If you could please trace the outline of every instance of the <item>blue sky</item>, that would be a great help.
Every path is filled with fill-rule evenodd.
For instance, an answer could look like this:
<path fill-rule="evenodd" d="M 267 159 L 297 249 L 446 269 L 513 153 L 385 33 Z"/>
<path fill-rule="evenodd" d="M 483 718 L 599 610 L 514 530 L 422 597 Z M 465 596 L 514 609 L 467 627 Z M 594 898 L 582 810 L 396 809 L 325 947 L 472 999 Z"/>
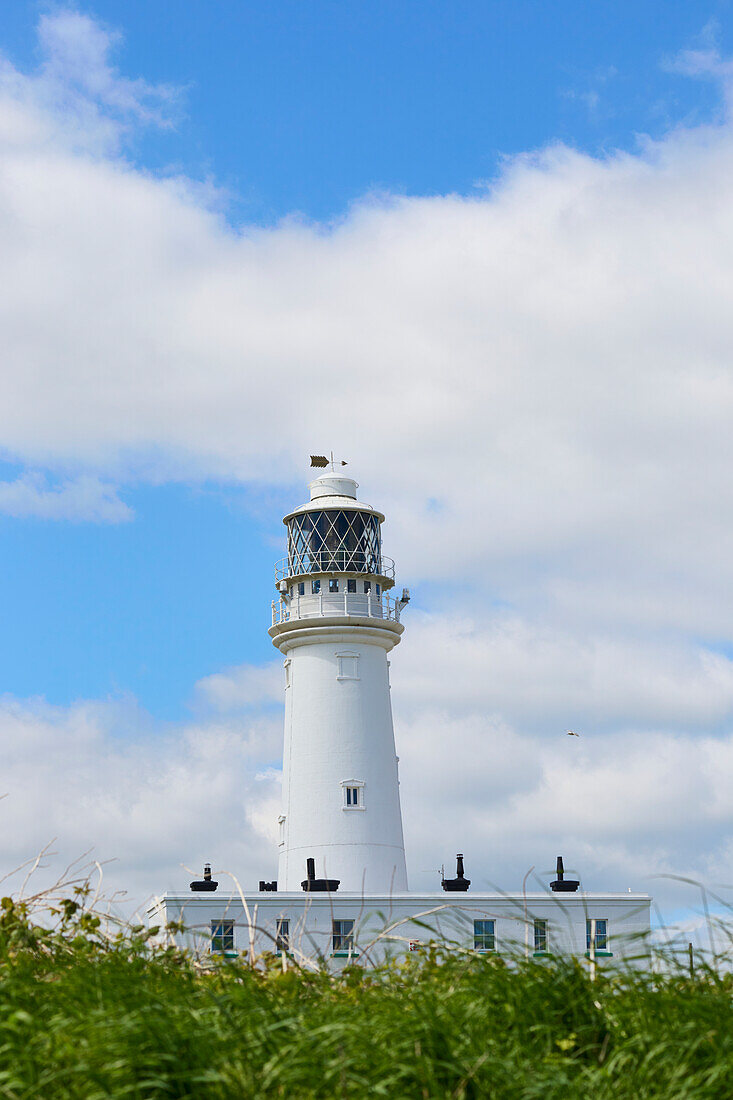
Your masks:
<path fill-rule="evenodd" d="M 349 460 L 364 499 L 386 511 L 385 548 L 413 593 L 405 642 L 394 653 L 393 688 L 410 865 L 432 867 L 473 840 L 475 879 L 515 887 L 516 870 L 572 850 L 594 883 L 644 886 L 655 871 L 730 882 L 733 823 L 732 519 L 733 286 L 733 17 L 729 3 L 171 3 L 101 1 L 76 7 L 15 2 L 0 17 L 0 373 L 0 575 L 3 579 L 0 729 L 16 826 L 0 855 L 8 863 L 55 834 L 70 855 L 94 845 L 121 858 L 120 875 L 142 893 L 159 887 L 180 859 L 224 858 L 256 879 L 270 877 L 281 743 L 280 672 L 267 633 L 274 561 L 282 555 L 282 513 L 306 499 L 307 454 L 332 449 Z"/>
<path fill-rule="evenodd" d="M 132 152 L 138 162 L 156 170 L 179 169 L 197 178 L 211 178 L 229 191 L 231 218 L 267 223 L 295 212 L 317 219 L 338 218 L 354 200 L 373 189 L 410 194 L 467 193 L 494 177 L 502 157 L 560 140 L 590 151 L 634 147 L 637 133 L 658 135 L 680 121 L 710 118 L 719 110 L 719 99 L 712 85 L 688 80 L 665 70 L 665 62 L 713 27 L 724 54 L 731 44 L 730 3 L 669 0 L 641 4 L 499 0 L 495 2 L 331 2 L 262 4 L 245 2 L 179 3 L 172 18 L 170 4 L 156 0 L 106 1 L 80 7 L 123 35 L 114 56 L 122 72 L 182 89 L 176 128 L 136 139 Z M 37 62 L 36 17 L 49 6 L 18 1 L 2 12 L 3 50 L 22 68 Z"/>
<path fill-rule="evenodd" d="M 713 120 L 721 111 L 715 85 L 668 71 L 669 58 L 713 32 L 724 50 L 731 28 L 729 3 L 482 3 L 225 3 L 176 5 L 147 0 L 81 6 L 118 36 L 113 60 L 125 74 L 179 89 L 171 127 L 134 134 L 124 153 L 150 172 L 181 173 L 222 187 L 225 212 L 232 223 L 272 223 L 293 214 L 324 221 L 341 218 L 352 203 L 373 190 L 410 195 L 471 194 L 495 177 L 504 157 L 559 141 L 593 152 L 636 146 L 639 133 L 658 135 L 677 123 Z M 161 719 L 185 715 L 193 681 L 221 667 L 270 657 L 265 625 L 281 501 L 252 515 L 245 490 L 204 485 L 132 486 L 123 489 L 136 521 L 111 527 L 2 517 L 3 574 L 12 580 L 5 598 L 2 662 L 4 689 L 20 695 L 42 695 L 55 703 L 128 692 Z M 31 71 L 39 62 L 36 21 L 47 5 L 17 3 L 4 10 L 1 28 L 3 53 L 19 68 Z M 304 493 L 294 486 L 289 504 Z"/>

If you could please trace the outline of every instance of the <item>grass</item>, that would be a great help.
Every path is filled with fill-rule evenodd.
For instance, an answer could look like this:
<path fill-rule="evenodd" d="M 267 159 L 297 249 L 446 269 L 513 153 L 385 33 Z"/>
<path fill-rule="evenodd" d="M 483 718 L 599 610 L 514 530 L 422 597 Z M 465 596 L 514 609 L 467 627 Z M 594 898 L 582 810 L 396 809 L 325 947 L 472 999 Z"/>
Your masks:
<path fill-rule="evenodd" d="M 150 933 L 138 925 L 111 932 L 85 905 L 83 887 L 75 898 L 53 904 L 53 925 L 38 924 L 29 905 L 3 898 L 0 914 L 0 1096 L 5 1100 L 151 1100 L 168 1097 L 214 1100 L 275 1097 L 298 1098 L 539 1098 L 713 1100 L 733 1096 L 733 977 L 722 968 L 700 962 L 693 976 L 672 962 L 661 971 L 602 972 L 591 983 L 586 964 L 565 959 L 514 960 L 434 948 L 372 972 L 350 967 L 338 978 L 323 971 L 283 970 L 280 959 L 262 958 L 255 969 L 238 960 L 202 964 L 173 947 L 155 947 Z"/>

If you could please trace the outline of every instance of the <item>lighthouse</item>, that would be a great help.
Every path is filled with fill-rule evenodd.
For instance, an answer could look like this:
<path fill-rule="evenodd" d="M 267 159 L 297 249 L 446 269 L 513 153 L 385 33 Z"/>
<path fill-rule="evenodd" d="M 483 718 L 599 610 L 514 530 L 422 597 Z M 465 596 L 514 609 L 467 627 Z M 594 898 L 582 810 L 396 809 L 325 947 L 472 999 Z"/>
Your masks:
<path fill-rule="evenodd" d="M 382 513 L 357 499 L 358 483 L 331 466 L 310 483 L 310 500 L 283 517 L 287 532 L 287 556 L 276 566 L 277 601 L 273 602 L 270 636 L 283 657 L 285 706 L 282 809 L 279 821 L 278 890 L 295 891 L 308 879 L 326 889 L 388 895 L 408 890 L 389 679 L 389 653 L 400 641 L 404 627 L 399 618 L 410 596 L 405 589 L 401 600 L 393 600 L 394 562 L 382 553 Z"/>

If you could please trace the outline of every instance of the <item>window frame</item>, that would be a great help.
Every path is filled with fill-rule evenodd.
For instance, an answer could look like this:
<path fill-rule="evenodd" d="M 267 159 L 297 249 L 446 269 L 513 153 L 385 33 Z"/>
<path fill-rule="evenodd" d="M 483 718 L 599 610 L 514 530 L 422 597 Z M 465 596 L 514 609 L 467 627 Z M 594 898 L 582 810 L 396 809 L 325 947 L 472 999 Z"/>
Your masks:
<path fill-rule="evenodd" d="M 275 952 L 280 955 L 290 953 L 290 917 L 276 917 Z"/>
<path fill-rule="evenodd" d="M 350 812 L 361 811 L 365 811 L 365 781 L 350 779 L 341 781 L 340 785 L 342 789 L 342 810 Z M 350 792 L 356 790 L 357 792 L 357 802 L 349 802 Z"/>
<path fill-rule="evenodd" d="M 360 680 L 359 669 L 359 663 L 360 653 L 352 651 L 342 651 L 335 654 L 337 661 L 337 680 L 357 681 Z M 348 664 L 344 662 L 352 662 L 352 664 Z"/>
<path fill-rule="evenodd" d="M 321 591 L 321 578 L 312 578 L 311 583 L 311 595 L 320 595 Z"/>
<path fill-rule="evenodd" d="M 347 594 L 356 594 L 357 590 L 357 582 L 355 578 L 347 578 Z"/>
<path fill-rule="evenodd" d="M 329 593 L 333 594 L 339 592 L 339 578 L 329 578 Z"/>
<path fill-rule="evenodd" d="M 591 921 L 594 920 L 596 924 L 596 932 L 595 955 L 608 955 L 612 954 L 609 948 L 609 936 L 608 929 L 609 921 L 607 917 L 586 917 L 586 954 L 590 955 L 591 947 Z M 598 923 L 604 924 L 603 943 L 602 947 L 599 941 Z"/>
<path fill-rule="evenodd" d="M 289 657 L 284 660 L 283 664 L 285 675 L 285 690 L 289 689 L 291 686 L 291 673 L 292 661 Z"/>
<path fill-rule="evenodd" d="M 210 953 L 223 956 L 236 954 L 234 929 L 236 921 L 220 918 L 210 920 Z"/>
<path fill-rule="evenodd" d="M 534 918 L 533 923 L 533 950 L 535 955 L 543 955 L 548 953 L 549 933 L 549 921 L 545 918 Z"/>
<path fill-rule="evenodd" d="M 473 932 L 474 950 L 483 953 L 496 952 L 496 920 L 493 918 L 476 918 L 473 922 Z M 491 926 L 489 930 L 483 927 L 484 926 Z M 480 930 L 478 926 L 482 926 Z"/>
<path fill-rule="evenodd" d="M 335 956 L 355 957 L 356 954 L 354 942 L 355 928 L 355 919 L 347 918 L 332 918 L 332 954 Z M 344 927 L 348 925 L 348 930 Z"/>

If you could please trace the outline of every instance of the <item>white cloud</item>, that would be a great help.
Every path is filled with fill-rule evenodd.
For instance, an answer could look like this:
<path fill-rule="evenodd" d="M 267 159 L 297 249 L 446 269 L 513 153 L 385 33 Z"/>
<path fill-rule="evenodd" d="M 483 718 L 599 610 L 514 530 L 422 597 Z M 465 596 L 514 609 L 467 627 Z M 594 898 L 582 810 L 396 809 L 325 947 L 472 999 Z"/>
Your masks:
<path fill-rule="evenodd" d="M 435 869 L 463 850 L 475 887 L 517 890 L 530 867 L 545 883 L 559 853 L 580 873 L 587 889 L 649 890 L 666 912 L 697 904 L 695 889 L 654 876 L 680 873 L 710 886 L 731 881 L 733 814 L 729 793 L 733 780 L 733 738 L 729 727 L 714 735 L 663 726 L 671 714 L 665 692 L 651 690 L 645 705 L 646 720 L 631 724 L 618 703 L 614 721 L 593 729 L 596 706 L 591 690 L 575 700 L 581 738 L 568 738 L 562 714 L 551 711 L 543 722 L 512 682 L 524 666 L 527 688 L 537 690 L 553 668 L 538 661 L 529 629 L 504 641 L 490 633 L 440 665 L 431 652 L 443 624 L 435 623 L 435 637 L 419 625 L 393 656 L 392 682 L 409 874 L 412 889 L 428 889 L 436 883 Z M 0 707 L 0 734 L 4 763 L 0 808 L 0 875 L 20 864 L 55 836 L 60 854 L 53 866 L 93 848 L 94 858 L 115 860 L 104 871 L 108 890 L 124 889 L 136 904 L 167 888 L 184 889 L 189 877 L 181 862 L 196 870 L 207 858 L 251 890 L 261 878 L 276 878 L 276 821 L 280 808 L 278 763 L 282 746 L 282 708 L 272 709 L 282 669 L 276 660 L 268 667 L 245 666 L 221 676 L 235 688 L 207 696 L 199 687 L 197 720 L 160 729 L 130 701 L 82 703 L 66 708 L 6 698 Z M 632 677 L 618 682 L 618 694 L 634 712 L 638 681 L 657 677 L 657 654 L 638 652 Z M 687 717 L 693 724 L 705 715 L 704 661 L 697 671 L 699 712 L 688 708 Z M 471 693 L 455 677 L 462 659 L 475 680 Z M 596 657 L 600 678 L 613 671 L 614 654 Z M 432 668 L 432 685 L 426 686 L 421 668 Z M 497 685 L 505 675 L 510 681 L 503 693 Z M 446 654 L 454 643 L 448 624 Z M 708 681 L 716 693 L 716 673 Z"/>
<path fill-rule="evenodd" d="M 129 703 L 82 703 L 68 708 L 52 707 L 40 701 L 5 699 L 0 707 L 0 741 L 3 747 L 2 793 L 9 795 L 1 801 L 0 875 L 9 872 L 55 839 L 56 858 L 47 862 L 54 869 L 92 849 L 91 858 L 114 861 L 104 869 L 107 891 L 124 890 L 137 905 L 167 888 L 186 890 L 189 877 L 181 862 L 198 872 L 207 859 L 216 869 L 235 873 L 248 883 L 276 874 L 277 772 L 262 769 L 261 761 L 278 758 L 281 735 L 280 722 L 257 716 L 247 722 L 214 720 L 182 726 L 169 733 L 157 729 Z"/>
<path fill-rule="evenodd" d="M 387 543 L 411 575 L 453 583 L 460 578 L 520 607 L 543 605 L 553 615 L 722 634 L 729 621 L 718 594 L 733 581 L 729 423 L 733 408 L 731 291 L 733 263 L 725 244 L 733 224 L 733 139 L 725 127 L 676 133 L 639 151 L 596 159 L 558 146 L 508 163 L 503 178 L 486 195 L 364 201 L 331 228 L 287 221 L 271 229 L 229 230 L 185 181 L 158 180 L 117 159 L 91 159 L 27 134 L 5 143 L 0 185 L 0 253 L 7 291 L 0 306 L 7 398 L 0 413 L 0 437 L 11 456 L 35 464 L 81 463 L 99 476 L 208 477 L 291 485 L 315 439 L 327 438 L 349 457 L 364 486 L 388 511 Z M 6 93 L 1 121 L 18 101 Z"/>
<path fill-rule="evenodd" d="M 44 519 L 117 523 L 132 520 L 133 510 L 119 498 L 114 487 L 101 481 L 93 475 L 85 475 L 50 487 L 44 476 L 38 473 L 29 473 L 13 481 L 0 482 L 0 513 L 16 517 L 34 517 Z"/>
<path fill-rule="evenodd" d="M 120 75 L 110 62 L 110 52 L 121 42 L 121 35 L 78 11 L 58 9 L 40 16 L 38 27 L 39 46 L 43 59 L 37 71 L 29 74 L 22 73 L 0 54 L 0 141 L 21 157 L 33 148 L 100 155 L 118 152 L 123 138 L 131 135 L 133 125 L 150 124 L 165 127 L 170 126 L 180 97 L 180 90 L 166 85 L 152 85 L 141 78 L 129 79 Z"/>
<path fill-rule="evenodd" d="M 196 683 L 196 690 L 209 706 L 218 711 L 227 712 L 268 703 L 282 703 L 283 676 L 281 667 L 276 663 L 262 666 L 243 665 L 205 677 Z"/>
<path fill-rule="evenodd" d="M 596 158 L 559 146 L 510 160 L 495 186 L 478 195 L 366 199 L 329 227 L 287 220 L 269 229 L 226 226 L 193 181 L 157 179 L 114 155 L 131 120 L 158 121 L 168 94 L 115 73 L 108 60 L 111 36 L 83 17 L 58 16 L 41 26 L 45 61 L 29 77 L 5 63 L 0 76 L 0 324 L 3 340 L 0 441 L 10 457 L 55 471 L 83 468 L 103 499 L 109 480 L 205 477 L 292 490 L 315 439 L 344 453 L 369 499 L 387 511 L 386 549 L 397 557 L 402 580 L 417 579 L 415 604 L 433 615 L 416 618 L 395 657 L 394 677 L 412 877 L 473 837 L 475 874 L 510 886 L 518 868 L 572 849 L 591 875 L 639 876 L 662 867 L 729 875 L 731 826 L 721 784 L 730 780 L 731 630 L 726 594 L 733 585 L 733 310 L 733 133 L 728 125 L 676 131 L 629 153 Z M 196 696 L 220 715 L 178 732 L 179 742 L 124 748 L 105 728 L 102 712 L 82 707 L 50 714 L 26 704 L 5 720 L 4 736 L 15 749 L 7 787 L 33 794 L 11 854 L 24 857 L 58 819 L 67 845 L 88 846 L 148 863 L 147 885 L 186 850 L 201 862 L 224 836 L 225 858 L 256 878 L 267 849 L 238 815 L 241 790 L 250 824 L 268 816 L 275 750 L 249 750 L 253 718 L 222 721 L 222 712 L 273 702 L 278 672 L 229 671 L 203 681 Z M 54 491 L 27 481 L 4 493 L 48 502 Z M 687 61 L 688 71 L 712 66 L 726 80 L 728 61 L 714 57 Z M 44 761 L 37 771 L 24 754 L 35 743 Z M 581 722 L 580 745 L 561 731 Z M 32 806 L 54 809 L 39 825 Z"/>

